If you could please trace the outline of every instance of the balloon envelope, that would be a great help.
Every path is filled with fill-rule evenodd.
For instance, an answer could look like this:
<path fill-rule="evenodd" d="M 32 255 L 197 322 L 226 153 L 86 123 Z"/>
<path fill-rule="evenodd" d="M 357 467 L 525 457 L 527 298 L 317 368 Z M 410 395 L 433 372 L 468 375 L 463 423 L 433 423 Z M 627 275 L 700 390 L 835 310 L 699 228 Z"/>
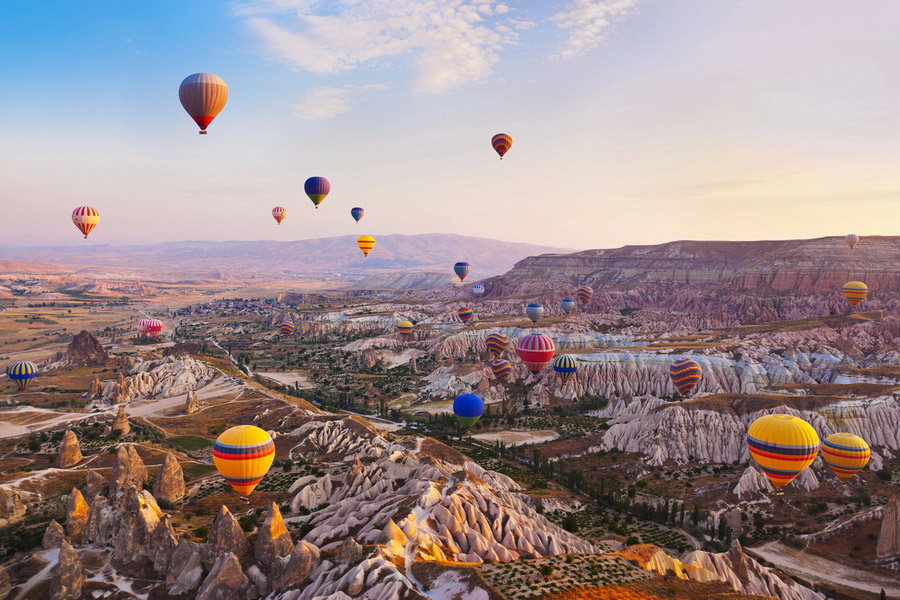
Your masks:
<path fill-rule="evenodd" d="M 869 463 L 871 452 L 869 446 L 862 438 L 850 433 L 833 433 L 822 442 L 822 451 L 824 462 L 842 482 L 851 478 Z"/>
<path fill-rule="evenodd" d="M 501 382 L 505 380 L 509 375 L 511 373 L 512 367 L 511 363 L 507 360 L 500 358 L 495 358 L 491 363 L 491 370 L 494 377 Z"/>
<path fill-rule="evenodd" d="M 561 309 L 567 314 L 570 314 L 574 309 L 576 305 L 573 299 L 563 299 L 560 304 Z"/>
<path fill-rule="evenodd" d="M 283 321 L 279 326 L 279 330 L 280 334 L 284 337 L 288 337 L 292 335 L 295 330 L 295 326 L 292 322 L 288 321 Z"/>
<path fill-rule="evenodd" d="M 519 339 L 517 346 L 517 352 L 521 360 L 528 368 L 532 374 L 536 374 L 546 366 L 552 359 L 555 352 L 555 345 L 553 341 L 549 336 L 538 333 L 531 333 Z"/>
<path fill-rule="evenodd" d="M 469 263 L 465 262 L 457 262 L 454 266 L 454 270 L 455 274 L 459 277 L 460 281 L 463 281 L 470 271 L 470 267 Z"/>
<path fill-rule="evenodd" d="M 7 376 L 11 381 L 14 381 L 19 389 L 24 391 L 28 385 L 38 374 L 38 369 L 35 363 L 28 361 L 22 361 L 11 364 L 6 370 Z"/>
<path fill-rule="evenodd" d="M 687 397 L 693 390 L 702 377 L 702 370 L 699 364 L 695 361 L 689 358 L 683 358 L 675 361 L 670 365 L 669 372 L 669 376 L 681 395 Z"/>
<path fill-rule="evenodd" d="M 179 98 L 184 109 L 199 126 L 201 134 L 205 134 L 208 126 L 221 111 L 224 107 L 228 98 L 228 87 L 220 77 L 211 73 L 195 73 L 184 79 L 179 88 Z"/>
<path fill-rule="evenodd" d="M 474 286 L 473 284 L 472 290 L 474 297 L 479 298 L 483 296 L 485 292 L 485 289 L 483 285 L 479 284 L 475 284 Z"/>
<path fill-rule="evenodd" d="M 99 213 L 95 208 L 88 206 L 79 206 L 73 211 L 72 216 L 73 222 L 82 233 L 86 239 L 91 231 L 94 229 L 99 222 L 100 217 Z"/>
<path fill-rule="evenodd" d="M 526 314 L 535 324 L 544 314 L 544 309 L 542 305 L 535 303 L 530 303 L 526 308 Z"/>
<path fill-rule="evenodd" d="M 500 157 L 501 161 L 505 155 L 508 152 L 512 145 L 512 138 L 507 134 L 503 133 L 499 133 L 492 136 L 491 145 Z"/>
<path fill-rule="evenodd" d="M 238 425 L 225 431 L 217 438 L 212 451 L 214 463 L 218 471 L 234 489 L 238 493 L 244 496 L 249 495 L 262 479 L 271 467 L 275 454 L 275 444 L 267 432 L 257 427 L 249 425 Z"/>
<path fill-rule="evenodd" d="M 497 333 L 489 335 L 486 339 L 486 345 L 487 349 L 494 358 L 499 357 L 506 349 L 509 343 L 509 338 L 505 335 Z"/>
<path fill-rule="evenodd" d="M 455 399 L 453 405 L 453 411 L 459 421 L 466 427 L 471 427 L 484 414 L 484 402 L 480 397 L 474 394 L 462 394 Z"/>
<path fill-rule="evenodd" d="M 365 235 L 358 238 L 358 246 L 365 256 L 368 256 L 369 252 L 373 249 L 375 245 L 375 240 L 373 236 Z"/>
<path fill-rule="evenodd" d="M 844 237 L 849 247 L 852 249 L 856 246 L 859 241 L 859 236 L 855 234 L 848 234 Z"/>
<path fill-rule="evenodd" d="M 474 312 L 472 308 L 467 307 L 463 307 L 457 310 L 457 314 L 459 318 L 463 323 L 467 323 L 469 321 L 474 317 Z"/>
<path fill-rule="evenodd" d="M 553 369 L 559 376 L 562 382 L 566 383 L 570 377 L 577 372 L 577 362 L 571 355 L 560 355 L 553 360 Z"/>
<path fill-rule="evenodd" d="M 136 327 L 140 335 L 144 336 L 157 337 L 162 330 L 163 324 L 159 319 L 142 319 L 137 322 Z"/>
<path fill-rule="evenodd" d="M 404 320 L 397 323 L 396 328 L 401 337 L 405 339 L 409 338 L 412 333 L 414 329 L 414 324 L 408 320 Z"/>
<path fill-rule="evenodd" d="M 364 214 L 364 209 L 360 207 L 355 207 L 351 209 L 351 215 L 357 223 L 358 223 Z"/>
<path fill-rule="evenodd" d="M 304 185 L 304 190 L 316 207 L 316 209 L 330 192 L 330 184 L 327 178 L 315 176 L 307 179 Z"/>
<path fill-rule="evenodd" d="M 586 285 L 579 288 L 576 293 L 577 297 L 582 304 L 587 304 L 590 300 L 592 296 L 594 291 L 592 287 Z"/>
<path fill-rule="evenodd" d="M 286 216 L 287 212 L 286 208 L 281 206 L 277 206 L 272 209 L 272 214 L 279 225 L 282 222 Z"/>
<path fill-rule="evenodd" d="M 813 428 L 802 419 L 787 414 L 770 414 L 759 418 L 750 425 L 747 435 L 747 444 L 751 455 L 767 476 L 775 488 L 782 488 L 813 463 L 819 451 L 819 437 Z"/>
<path fill-rule="evenodd" d="M 851 305 L 852 307 L 856 307 L 859 303 L 867 297 L 868 289 L 864 283 L 857 281 L 852 281 L 845 284 L 842 289 L 842 293 Z"/>

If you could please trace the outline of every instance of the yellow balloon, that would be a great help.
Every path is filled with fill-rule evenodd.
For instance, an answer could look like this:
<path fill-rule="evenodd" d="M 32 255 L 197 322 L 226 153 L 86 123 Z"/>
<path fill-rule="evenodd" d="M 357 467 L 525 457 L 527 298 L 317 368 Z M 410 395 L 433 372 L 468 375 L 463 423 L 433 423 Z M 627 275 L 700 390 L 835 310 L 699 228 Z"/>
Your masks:
<path fill-rule="evenodd" d="M 375 240 L 373 236 L 365 235 L 358 238 L 358 246 L 365 256 L 373 249 L 375 245 Z"/>
<path fill-rule="evenodd" d="M 818 454 L 820 443 L 818 435 L 812 427 L 802 419 L 786 414 L 771 414 L 759 418 L 750 425 L 747 435 L 747 442 L 750 453 L 776 488 L 780 488 L 786 485 L 812 464 Z"/>
<path fill-rule="evenodd" d="M 275 445 L 268 433 L 257 427 L 249 425 L 238 425 L 223 432 L 217 439 L 213 447 L 213 460 L 218 471 L 238 493 L 244 496 L 249 495 L 262 479 L 271 467 L 275 454 Z"/>
<path fill-rule="evenodd" d="M 861 437 L 848 433 L 834 433 L 826 438 L 823 442 L 822 449 L 823 459 L 826 464 L 842 482 L 851 478 L 868 464 L 871 452 L 867 443 Z"/>

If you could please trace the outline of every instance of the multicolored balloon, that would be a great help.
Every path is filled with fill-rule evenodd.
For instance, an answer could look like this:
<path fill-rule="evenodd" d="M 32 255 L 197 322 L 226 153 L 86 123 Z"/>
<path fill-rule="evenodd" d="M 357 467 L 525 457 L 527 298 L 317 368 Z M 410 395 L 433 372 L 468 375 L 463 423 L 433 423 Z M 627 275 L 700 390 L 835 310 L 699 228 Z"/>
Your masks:
<path fill-rule="evenodd" d="M 854 234 L 846 234 L 845 239 L 851 249 L 853 249 L 858 243 L 860 239 L 858 235 Z"/>
<path fill-rule="evenodd" d="M 497 333 L 489 335 L 486 339 L 486 347 L 494 359 L 500 357 L 507 347 L 509 343 L 509 338 L 505 335 Z"/>
<path fill-rule="evenodd" d="M 375 238 L 369 235 L 365 235 L 358 238 L 358 246 L 365 256 L 367 257 L 370 251 L 374 248 L 375 244 Z"/>
<path fill-rule="evenodd" d="M 579 301 L 583 304 L 587 304 L 591 299 L 594 292 L 593 287 L 585 285 L 578 288 L 576 295 Z"/>
<path fill-rule="evenodd" d="M 562 310 L 563 310 L 565 314 L 570 314 L 574 309 L 576 305 L 575 301 L 571 299 L 566 298 L 561 301 L 560 306 Z"/>
<path fill-rule="evenodd" d="M 287 213 L 287 209 L 281 206 L 277 206 L 272 209 L 272 214 L 279 225 L 285 218 Z"/>
<path fill-rule="evenodd" d="M 136 328 L 141 336 L 148 336 L 155 338 L 159 335 L 163 328 L 163 322 L 157 319 L 140 319 L 137 323 Z"/>
<path fill-rule="evenodd" d="M 471 320 L 474 316 L 474 310 L 468 307 L 463 307 L 457 310 L 457 314 L 459 318 L 464 324 Z"/>
<path fill-rule="evenodd" d="M 527 305 L 525 312 L 528 317 L 532 322 L 536 324 L 540 318 L 542 318 L 544 314 L 544 310 L 543 306 L 537 303 L 531 303 Z"/>
<path fill-rule="evenodd" d="M 862 438 L 850 433 L 833 433 L 822 442 L 822 451 L 824 462 L 843 483 L 856 474 L 868 464 L 871 453 L 869 446 Z"/>
<path fill-rule="evenodd" d="M 314 176 L 307 179 L 304 185 L 304 190 L 314 204 L 317 209 L 330 191 L 330 184 L 328 180 L 323 177 Z"/>
<path fill-rule="evenodd" d="M 364 215 L 364 209 L 360 207 L 355 207 L 351 209 L 351 215 L 357 223 L 359 222 Z"/>
<path fill-rule="evenodd" d="M 462 283 L 470 271 L 470 265 L 466 262 L 457 262 L 454 266 L 454 272 L 456 274 Z"/>
<path fill-rule="evenodd" d="M 864 283 L 857 281 L 850 281 L 843 286 L 842 290 L 843 294 L 850 304 L 854 308 L 867 297 L 868 289 Z"/>
<path fill-rule="evenodd" d="M 397 323 L 396 329 L 400 336 L 404 339 L 408 339 L 414 331 L 414 325 L 411 321 L 405 320 Z"/>
<path fill-rule="evenodd" d="M 576 373 L 578 368 L 576 359 L 569 355 L 560 355 L 555 358 L 553 362 L 553 368 L 560 378 L 563 383 L 566 383 L 570 377 Z"/>
<path fill-rule="evenodd" d="M 28 361 L 20 361 L 8 366 L 6 372 L 7 376 L 10 380 L 15 382 L 18 388 L 23 391 L 27 388 L 28 384 L 38 375 L 38 368 L 35 363 Z"/>
<path fill-rule="evenodd" d="M 268 432 L 251 425 L 238 425 L 223 432 L 215 441 L 212 451 L 214 463 L 218 471 L 234 489 L 238 493 L 243 496 L 249 495 L 260 482 L 272 465 L 275 455 L 275 445 Z"/>
<path fill-rule="evenodd" d="M 508 134 L 502 133 L 498 133 L 493 136 L 491 140 L 491 145 L 500 157 L 501 161 L 505 155 L 508 152 L 512 145 L 512 138 Z"/>
<path fill-rule="evenodd" d="M 470 427 L 475 424 L 484 413 L 484 402 L 480 397 L 474 394 L 461 394 L 454 400 L 453 407 L 453 412 L 464 427 Z"/>
<path fill-rule="evenodd" d="M 818 435 L 812 427 L 802 419 L 786 414 L 770 414 L 757 419 L 750 425 L 747 435 L 747 444 L 751 455 L 755 461 L 760 466 L 775 488 L 780 488 L 786 485 L 812 464 L 818 454 L 820 443 Z"/>
<path fill-rule="evenodd" d="M 475 284 L 472 286 L 472 290 L 474 297 L 478 298 L 482 297 L 485 293 L 485 287 L 480 284 Z"/>
<path fill-rule="evenodd" d="M 292 322 L 288 321 L 283 321 L 279 326 L 279 330 L 280 334 L 284 337 L 290 337 L 295 331 L 296 327 Z"/>
<path fill-rule="evenodd" d="M 495 358 L 491 363 L 491 371 L 496 380 L 502 382 L 508 377 L 512 370 L 512 366 L 509 361 L 501 358 Z"/>
<path fill-rule="evenodd" d="M 552 360 L 555 352 L 555 345 L 552 339 L 548 335 L 537 333 L 533 333 L 520 338 L 517 345 L 517 352 L 523 363 L 527 366 L 531 373 L 536 375 Z"/>
<path fill-rule="evenodd" d="M 72 220 L 75 225 L 82 233 L 87 240 L 89 234 L 96 226 L 99 222 L 100 217 L 99 213 L 95 208 L 88 206 L 79 206 L 72 212 Z"/>
<path fill-rule="evenodd" d="M 225 106 L 228 98 L 228 87 L 220 77 L 211 73 L 195 73 L 184 79 L 179 88 L 179 99 L 185 110 L 197 124 L 200 129 L 199 134 L 207 134 L 206 130 L 209 125 Z"/>
<path fill-rule="evenodd" d="M 699 364 L 691 358 L 683 358 L 675 361 L 669 366 L 669 376 L 681 395 L 685 397 L 688 397 L 702 377 L 702 370 Z"/>

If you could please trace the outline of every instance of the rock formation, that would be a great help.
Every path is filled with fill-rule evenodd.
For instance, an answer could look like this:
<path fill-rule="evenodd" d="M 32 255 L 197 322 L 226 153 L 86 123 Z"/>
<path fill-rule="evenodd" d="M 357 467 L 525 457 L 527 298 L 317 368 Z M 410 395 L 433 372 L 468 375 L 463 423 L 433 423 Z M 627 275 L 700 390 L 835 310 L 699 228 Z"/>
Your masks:
<path fill-rule="evenodd" d="M 116 416 L 116 417 L 112 426 L 112 430 L 114 434 L 118 434 L 119 437 L 124 437 L 129 433 L 131 429 L 124 406 L 120 406 Z"/>
<path fill-rule="evenodd" d="M 66 508 L 66 535 L 69 541 L 73 544 L 80 544 L 84 535 L 90 514 L 90 507 L 79 490 L 74 487 L 68 497 Z"/>
<path fill-rule="evenodd" d="M 54 519 L 50 523 L 45 531 L 42 541 L 42 547 L 45 549 L 50 549 L 59 547 L 65 538 L 65 532 L 62 526 Z"/>
<path fill-rule="evenodd" d="M 163 516 L 158 522 L 152 533 L 150 538 L 149 557 L 157 573 L 164 573 L 178 544 L 178 539 L 167 517 Z"/>
<path fill-rule="evenodd" d="M 145 465 L 132 444 L 125 444 L 118 447 L 116 462 L 114 466 L 109 486 L 109 495 L 112 500 L 127 486 L 134 486 L 140 489 L 148 480 L 148 474 Z"/>
<path fill-rule="evenodd" d="M 118 380 L 104 382 L 101 390 L 94 402 L 95 406 L 107 406 L 128 402 L 136 398 L 164 398 L 186 393 L 201 387 L 214 377 L 217 372 L 214 368 L 189 356 L 168 356 L 161 359 L 140 362 L 131 367 L 127 374 L 120 373 Z"/>
<path fill-rule="evenodd" d="M 236 555 L 228 551 L 217 558 L 196 596 L 196 600 L 231 600 L 247 598 L 252 585 L 241 568 L 241 563 Z"/>
<path fill-rule="evenodd" d="M 23 501 L 19 492 L 0 485 L 0 519 L 4 520 L 8 523 L 16 523 L 22 521 L 25 517 L 27 510 L 27 506 Z"/>
<path fill-rule="evenodd" d="M 880 531 L 877 541 L 876 554 L 878 564 L 896 571 L 900 571 L 900 493 L 895 493 L 889 500 L 885 508 Z"/>
<path fill-rule="evenodd" d="M 185 486 L 182 468 L 175 457 L 172 453 L 167 452 L 164 460 L 155 478 L 153 486 L 153 495 L 159 500 L 163 500 L 174 503 L 179 501 L 185 496 Z"/>
<path fill-rule="evenodd" d="M 285 525 L 280 511 L 277 505 L 273 502 L 270 506 L 265 519 L 259 530 L 254 549 L 254 555 L 259 565 L 269 566 L 290 554 L 293 548 L 291 536 Z"/>
<path fill-rule="evenodd" d="M 208 540 L 202 547 L 201 555 L 204 566 L 210 567 L 218 558 L 227 553 L 231 553 L 242 560 L 250 555 L 250 546 L 237 520 L 226 506 L 222 505 L 211 528 Z"/>
<path fill-rule="evenodd" d="M 99 376 L 95 376 L 92 380 L 89 389 L 88 394 L 88 398 L 93 399 L 99 395 L 102 385 Z"/>
<path fill-rule="evenodd" d="M 193 414 L 199 412 L 200 408 L 200 401 L 196 391 L 190 390 L 187 395 L 185 405 L 185 414 Z"/>
<path fill-rule="evenodd" d="M 53 567 L 49 593 L 50 600 L 75 600 L 81 598 L 83 585 L 85 579 L 82 562 L 73 548 L 67 541 L 63 540 L 59 550 L 59 558 L 57 564 Z"/>
<path fill-rule="evenodd" d="M 107 482 L 100 473 L 92 469 L 87 471 L 86 482 L 86 488 L 85 493 L 89 499 L 94 497 L 102 494 L 105 490 L 107 486 Z"/>
<path fill-rule="evenodd" d="M 154 533 L 162 516 L 162 512 L 153 496 L 145 490 L 138 490 L 130 484 L 125 490 L 120 504 L 120 508 L 116 515 L 117 521 L 115 525 L 117 529 L 113 542 L 113 558 L 116 563 L 125 565 L 139 563 L 150 557 L 154 549 L 149 543 Z"/>
<path fill-rule="evenodd" d="M 80 448 L 79 440 L 73 431 L 67 430 L 63 436 L 62 440 L 59 447 L 59 455 L 58 464 L 59 468 L 68 468 L 75 465 L 80 462 L 83 458 Z"/>
<path fill-rule="evenodd" d="M 169 595 L 178 596 L 190 593 L 197 588 L 202 580 L 203 570 L 200 554 L 200 546 L 181 537 L 171 557 L 165 576 L 166 591 Z"/>
<path fill-rule="evenodd" d="M 9 575 L 4 567 L 0 564 L 0 600 L 5 600 L 9 597 L 12 590 L 11 583 Z"/>
<path fill-rule="evenodd" d="M 88 331 L 83 330 L 73 337 L 65 352 L 57 354 L 57 360 L 65 361 L 65 364 L 72 366 L 104 366 L 116 361 L 107 352 L 96 338 L 92 336 Z"/>
<path fill-rule="evenodd" d="M 118 376 L 113 389 L 114 393 L 113 402 L 115 404 L 125 404 L 133 397 L 128 387 L 123 373 L 119 372 Z M 101 392 L 101 398 L 103 398 L 105 394 Z"/>
<path fill-rule="evenodd" d="M 315 546 L 303 540 L 295 544 L 289 556 L 275 561 L 271 564 L 269 580 L 269 588 L 273 590 L 293 586 L 298 586 L 306 582 L 310 574 L 320 563 L 320 550 Z"/>

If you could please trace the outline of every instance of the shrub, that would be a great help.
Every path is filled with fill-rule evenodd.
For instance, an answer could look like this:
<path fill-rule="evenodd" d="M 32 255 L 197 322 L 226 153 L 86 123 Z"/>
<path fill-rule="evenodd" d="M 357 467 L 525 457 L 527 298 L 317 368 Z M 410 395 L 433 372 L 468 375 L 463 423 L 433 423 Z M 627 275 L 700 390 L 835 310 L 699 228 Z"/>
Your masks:
<path fill-rule="evenodd" d="M 196 528 L 192 531 L 193 535 L 205 541 L 209 535 L 209 528 L 205 526 L 200 527 Z"/>

